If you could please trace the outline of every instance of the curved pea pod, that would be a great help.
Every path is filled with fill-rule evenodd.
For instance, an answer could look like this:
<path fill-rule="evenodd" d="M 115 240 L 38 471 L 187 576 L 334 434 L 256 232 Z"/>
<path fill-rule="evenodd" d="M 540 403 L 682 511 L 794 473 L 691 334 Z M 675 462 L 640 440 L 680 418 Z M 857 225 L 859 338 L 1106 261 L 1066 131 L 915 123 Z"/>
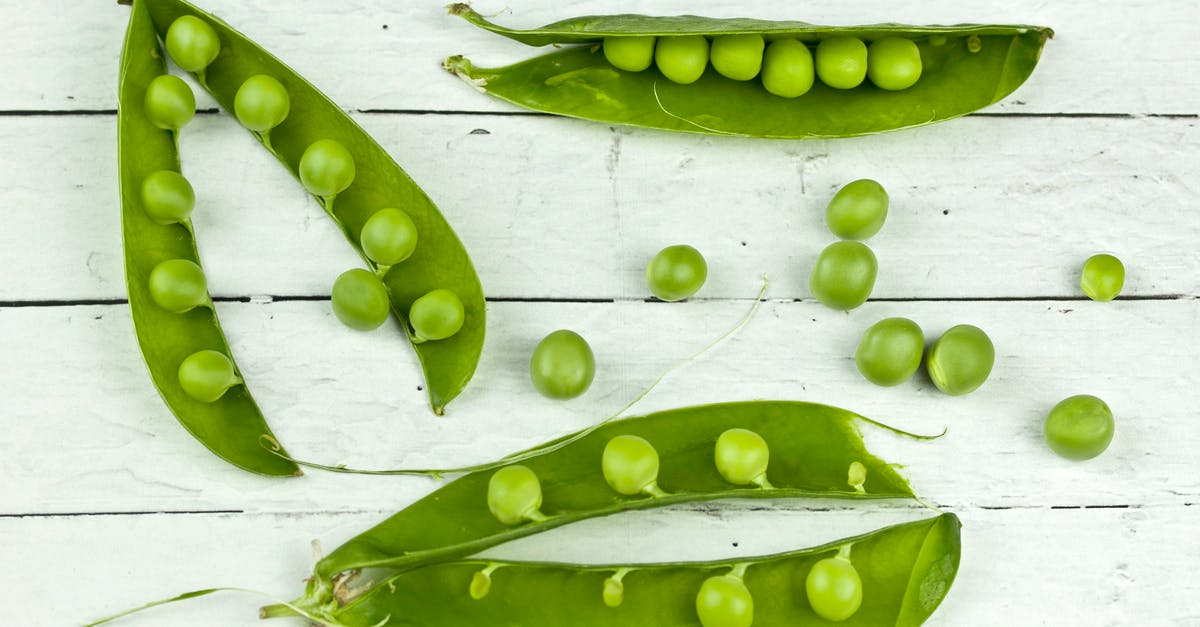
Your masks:
<path fill-rule="evenodd" d="M 1046 27 L 1019 25 L 914 26 L 897 24 L 833 27 L 806 23 L 739 18 L 719 19 L 691 16 L 656 17 L 640 15 L 589 16 L 566 20 L 531 30 L 513 30 L 491 23 L 464 4 L 454 4 L 449 11 L 482 28 L 532 46 L 561 45 L 567 48 L 506 67 L 481 69 L 462 56 L 449 57 L 443 66 L 481 91 L 525 108 L 603 122 L 686 132 L 790 139 L 846 137 L 913 127 L 961 116 L 999 101 L 1020 86 L 1034 70 L 1045 42 L 1054 32 Z M 850 36 L 869 41 L 887 37 L 902 37 L 917 43 L 923 68 L 919 81 L 907 89 L 887 91 L 865 82 L 854 89 L 835 89 L 819 82 L 797 99 L 770 95 L 758 81 L 737 81 L 722 77 L 710 67 L 697 82 L 685 85 L 666 80 L 658 71 L 624 72 L 609 64 L 599 46 L 604 37 L 760 34 L 767 40 L 796 39 L 811 47 L 829 37 Z"/>
<path fill-rule="evenodd" d="M 245 470 L 271 476 L 293 476 L 302 474 L 294 463 L 270 453 L 259 444 L 263 436 L 273 437 L 262 414 L 244 383 L 231 386 L 213 402 L 204 402 L 191 397 L 181 385 L 178 370 L 186 357 L 201 350 L 214 350 L 228 357 L 232 355 L 210 300 L 205 293 L 202 302 L 178 314 L 156 304 L 150 290 L 150 274 L 159 263 L 170 260 L 183 260 L 200 265 L 192 226 L 187 217 L 165 223 L 152 219 L 142 195 L 143 182 L 153 173 L 161 171 L 180 172 L 180 162 L 173 132 L 154 126 L 146 115 L 144 100 L 147 87 L 153 79 L 166 73 L 165 58 L 157 40 L 145 2 L 134 2 L 123 50 L 119 85 L 118 144 L 122 229 L 126 277 L 131 313 L 139 346 L 157 390 L 181 424 L 214 454 Z"/>
<path fill-rule="evenodd" d="M 361 569 L 405 570 L 424 564 L 461 558 L 501 543 L 588 518 L 678 503 L 730 498 L 836 497 L 853 498 L 913 498 L 912 489 L 891 465 L 866 451 L 858 427 L 864 423 L 882 426 L 850 411 L 814 403 L 779 401 L 749 401 L 683 408 L 610 422 L 577 438 L 571 435 L 542 446 L 547 452 L 529 457 L 528 452 L 511 456 L 541 480 L 540 511 L 526 522 L 506 525 L 488 511 L 489 482 L 496 468 L 465 474 L 341 546 L 318 563 L 305 598 L 297 603 L 305 607 L 325 607 L 340 599 L 346 577 Z M 655 490 L 632 495 L 621 494 L 607 483 L 602 470 L 602 458 L 608 442 L 620 434 L 643 437 L 657 452 L 660 461 Z M 730 429 L 750 429 L 762 437 L 771 452 L 764 485 L 734 485 L 725 479 L 714 463 L 714 447 L 720 435 Z"/>
<path fill-rule="evenodd" d="M 408 323 L 404 324 L 424 370 L 431 406 L 438 415 L 465 388 L 475 371 L 483 345 L 485 328 L 485 300 L 479 280 L 465 247 L 432 201 L 392 158 L 389 154 L 339 107 L 289 67 L 225 23 L 181 0 L 146 0 L 157 31 L 162 37 L 177 17 L 192 15 L 210 24 L 220 38 L 221 52 L 205 70 L 201 83 L 225 110 L 232 112 L 239 87 L 251 76 L 267 75 L 282 83 L 290 99 L 290 113 L 268 133 L 253 133 L 296 178 L 305 149 L 318 140 L 334 140 L 346 148 L 354 160 L 353 181 L 332 200 L 317 198 L 372 270 L 382 275 L 395 315 L 405 322 L 413 302 L 434 289 L 449 289 L 461 299 L 466 317 L 460 330 L 450 338 L 434 341 L 419 341 Z M 393 266 L 380 266 L 364 254 L 359 237 L 364 225 L 376 211 L 393 206 L 402 209 L 418 228 L 418 242 L 411 256 Z"/>
<path fill-rule="evenodd" d="M 805 594 L 804 579 L 815 563 L 848 548 L 849 559 L 862 580 L 862 605 L 839 625 L 879 627 L 911 627 L 923 624 L 949 592 L 960 563 L 960 522 L 954 514 L 946 513 L 933 518 L 892 526 L 815 548 L 742 559 L 737 561 L 585 566 L 558 563 L 459 561 L 432 565 L 400 573 L 328 615 L 332 622 L 349 627 L 397 625 L 438 625 L 444 627 L 488 625 L 571 625 L 581 627 L 620 625 L 699 625 L 695 599 L 704 580 L 731 573 L 740 578 L 753 601 L 753 625 L 831 625 L 814 613 Z"/>

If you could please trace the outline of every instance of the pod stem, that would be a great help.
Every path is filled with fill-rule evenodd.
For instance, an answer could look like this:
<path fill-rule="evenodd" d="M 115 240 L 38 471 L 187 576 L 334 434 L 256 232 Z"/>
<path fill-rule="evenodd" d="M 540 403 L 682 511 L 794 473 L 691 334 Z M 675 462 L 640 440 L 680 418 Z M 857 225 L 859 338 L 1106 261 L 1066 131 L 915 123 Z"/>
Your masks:
<path fill-rule="evenodd" d="M 438 479 L 447 474 L 459 474 L 484 471 L 547 454 L 561 449 L 591 434 L 606 424 L 619 418 L 643 399 L 671 374 L 690 364 L 734 335 L 749 323 L 757 312 L 769 287 L 769 280 L 764 273 L 761 286 L 746 314 L 730 329 L 698 351 L 664 371 L 646 388 L 617 411 L 601 421 L 568 437 L 535 448 L 512 454 L 498 461 L 468 466 L 439 469 L 404 469 L 374 470 L 349 468 L 344 465 L 331 466 L 292 458 L 283 452 L 282 445 L 272 436 L 265 434 L 260 436 L 260 445 L 275 455 L 302 466 L 338 473 L 385 476 L 403 475 L 410 476 L 427 476 Z"/>
<path fill-rule="evenodd" d="M 344 627 L 339 623 L 334 622 L 326 618 L 319 617 L 291 603 L 286 602 L 259 591 L 237 587 L 217 587 L 186 592 L 171 598 L 154 601 L 86 624 L 81 627 L 95 627 L 156 607 L 200 597 L 220 592 L 237 592 L 268 598 L 275 604 L 260 609 L 260 616 L 264 618 L 284 617 L 288 616 L 305 618 L 317 624 L 327 627 Z"/>

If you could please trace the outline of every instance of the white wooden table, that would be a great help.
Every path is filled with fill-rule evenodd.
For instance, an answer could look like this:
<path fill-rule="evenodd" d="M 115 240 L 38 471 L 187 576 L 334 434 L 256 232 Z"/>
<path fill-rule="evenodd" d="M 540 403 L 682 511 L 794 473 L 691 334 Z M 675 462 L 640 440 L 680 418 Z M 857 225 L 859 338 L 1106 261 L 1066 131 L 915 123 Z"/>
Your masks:
<path fill-rule="evenodd" d="M 489 297 L 488 340 L 478 374 L 443 419 L 429 414 L 415 357 L 395 328 L 353 333 L 336 322 L 326 297 L 333 278 L 359 261 L 321 211 L 229 115 L 200 114 L 183 137 L 183 162 L 200 196 L 195 218 L 201 255 L 234 353 L 275 431 L 297 457 L 366 467 L 443 466 L 485 461 L 596 422 L 623 405 L 663 371 L 710 342 L 745 313 L 764 273 L 772 279 L 767 303 L 741 334 L 671 376 L 637 407 L 637 413 L 700 403 L 757 398 L 802 399 L 840 405 L 914 431 L 950 430 L 937 442 L 915 442 L 867 431 L 869 447 L 903 465 L 920 495 L 963 518 L 963 562 L 955 586 L 930 625 L 1200 625 L 1200 393 L 1200 176 L 1199 7 L 1191 0 L 1123 2 L 860 2 L 533 0 L 512 2 L 504 24 L 532 26 L 579 14 L 627 12 L 800 19 L 828 23 L 1034 23 L 1056 28 L 1035 74 L 1017 93 L 978 115 L 914 130 L 854 139 L 796 142 L 686 136 L 529 114 L 480 95 L 440 70 L 440 58 L 457 52 L 494 66 L 535 52 L 446 16 L 439 0 L 201 1 L 282 58 L 343 106 L 388 149 L 439 205 L 469 248 Z M 115 142 L 117 62 L 128 10 L 109 1 L 1 2 L 0 185 L 0 594 L 6 626 L 70 625 L 189 589 L 234 584 L 292 599 L 311 566 L 313 539 L 329 550 L 436 487 L 430 480 L 309 474 L 295 481 L 253 477 L 213 457 L 179 427 L 153 389 L 132 335 L 121 259 Z M 701 559 L 787 550 L 926 515 L 911 504 L 782 503 L 680 507 L 583 523 L 493 550 L 493 555 L 587 561 Z M 944 397 L 922 376 L 896 388 L 877 388 L 858 376 L 851 357 L 858 337 L 869 324 L 891 314 L 912 317 L 933 337 L 956 322 L 981 325 L 998 346 L 994 375 L 976 394 Z M 833 238 L 822 224 L 822 210 L 836 187 L 860 176 L 876 178 L 892 193 L 891 216 L 872 244 L 882 266 L 871 302 L 847 315 L 816 304 L 805 286 L 814 255 Z M 527 357 L 540 336 L 566 326 L 589 339 L 599 360 L 597 380 L 584 398 L 562 404 L 540 398 L 528 384 Z M 1107 454 L 1083 464 L 1060 460 L 1043 443 L 1040 420 L 1055 401 L 1078 392 L 1102 396 L 1116 413 L 1117 434 Z M 697 298 L 681 304 L 647 302 L 642 268 L 654 251 L 671 243 L 692 243 L 709 259 L 711 278 Z M 148 612 L 124 625 L 255 625 L 259 598 L 229 594 Z M 1081 262 L 1099 250 L 1115 252 L 1129 268 L 1123 299 L 1105 305 L 1084 300 L 1076 286 Z M 480 0 L 475 8 L 493 14 L 506 3 Z"/>

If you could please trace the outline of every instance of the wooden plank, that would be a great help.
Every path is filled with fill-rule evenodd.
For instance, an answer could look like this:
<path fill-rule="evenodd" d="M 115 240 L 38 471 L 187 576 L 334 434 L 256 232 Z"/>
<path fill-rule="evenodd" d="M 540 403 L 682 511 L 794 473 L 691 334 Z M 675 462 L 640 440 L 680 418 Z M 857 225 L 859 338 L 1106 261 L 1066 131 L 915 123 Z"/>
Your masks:
<path fill-rule="evenodd" d="M 345 513 L 94 516 L 0 519 L 0 539 L 9 568 L 0 569 L 0 585 L 15 599 L 38 599 L 37 603 L 13 603 L 7 610 L 9 619 L 21 625 L 75 624 L 182 591 L 218 585 L 245 586 L 286 598 L 297 595 L 311 564 L 313 538 L 330 548 L 376 521 L 383 511 Z M 1161 541 L 1190 536 L 1199 521 L 1195 507 L 1176 506 L 1123 509 L 1052 510 L 1043 508 L 998 510 L 966 509 L 957 512 L 964 521 L 961 571 L 946 601 L 927 624 L 932 627 L 970 625 L 983 627 L 1033 624 L 1195 626 L 1200 615 L 1200 583 L 1186 575 L 1200 557 L 1200 544 Z M 788 550 L 928 515 L 921 511 L 869 507 L 813 511 L 731 505 L 714 509 L 687 509 L 625 515 L 577 524 L 489 551 L 495 557 L 593 562 L 716 559 Z M 161 608 L 124 620 L 129 627 L 169 624 L 181 627 L 258 625 L 256 608 L 265 600 L 231 593 Z M 57 568 L 28 565 L 69 564 L 69 576 Z M 280 620 L 270 624 L 301 625 L 299 621 Z"/>
<path fill-rule="evenodd" d="M 506 25 L 530 27 L 579 15 L 630 12 L 795 19 L 834 24 L 873 23 L 883 21 L 918 23 L 1031 23 L 1055 27 L 1058 36 L 1048 44 L 1041 65 L 1028 84 L 990 112 L 1032 113 L 1196 114 L 1200 95 L 1200 53 L 1193 44 L 1197 8 L 1191 0 L 1135 1 L 1103 6 L 1081 1 L 1046 3 L 1032 1 L 965 3 L 943 0 L 904 5 L 878 0 L 850 3 L 822 0 L 793 5 L 765 0 L 718 0 L 699 4 L 690 0 L 630 0 L 617 7 L 605 0 L 583 0 L 566 6 L 553 2 L 524 2 L 496 18 Z M 303 73 L 344 106 L 359 109 L 511 111 L 515 108 L 481 96 L 440 70 L 441 59 L 462 52 L 486 65 L 500 65 L 530 57 L 537 51 L 483 32 L 445 14 L 442 1 L 411 3 L 388 0 L 351 0 L 335 3 L 307 0 L 279 3 L 203 0 L 197 4 L 225 19 Z M 38 37 L 14 37 L 5 42 L 0 69 L 9 86 L 0 96 L 0 110 L 114 109 L 117 63 L 127 10 L 108 2 L 77 3 L 70 0 L 49 0 L 35 3 L 9 2 L 0 7 L 0 19 L 14 33 L 38 33 Z M 495 14 L 510 8 L 505 3 L 491 0 L 475 4 L 480 13 Z"/>
<path fill-rule="evenodd" d="M 870 242 L 881 263 L 875 298 L 1080 297 L 1077 274 L 1084 259 L 1095 252 L 1112 251 L 1128 265 L 1126 295 L 1200 294 L 1200 222 L 1194 210 L 1200 201 L 1191 166 L 1200 149 L 1200 129 L 1193 119 L 1020 119 L 970 118 L 915 134 L 796 144 L 701 138 L 622 130 L 558 119 L 461 116 L 358 115 L 361 121 L 439 204 L 468 247 L 490 298 L 645 298 L 644 265 L 659 248 L 676 242 L 696 245 L 709 259 L 710 278 L 700 298 L 746 297 L 764 272 L 772 278 L 778 298 L 809 298 L 807 275 L 819 250 L 835 239 L 823 225 L 823 209 L 838 187 L 858 177 L 876 177 L 890 190 L 892 205 L 885 229 Z M 0 300 L 124 299 L 116 188 L 114 120 L 103 117 L 0 118 L 0 139 L 17 158 L 0 173 L 9 212 L 0 235 Z M 219 296 L 327 294 L 334 277 L 360 262 L 331 223 L 293 180 L 227 116 L 200 116 L 182 137 L 184 168 L 200 195 L 194 220 L 212 291 Z"/>
<path fill-rule="evenodd" d="M 806 302 L 770 301 L 738 336 L 672 375 L 635 409 L 635 413 L 706 403 L 761 398 L 808 400 L 840 406 L 917 432 L 950 432 L 938 442 L 918 442 L 866 428 L 868 446 L 883 458 L 904 464 L 918 493 L 938 504 L 987 507 L 1176 504 L 1200 498 L 1200 433 L 1195 426 L 1200 359 L 1191 340 L 1200 324 L 1200 300 L 1099 303 L 1011 302 L 929 302 L 873 303 L 846 315 Z M 442 419 L 429 414 L 416 361 L 398 330 L 390 326 L 371 333 L 350 332 L 333 318 L 327 302 L 218 303 L 239 366 L 278 436 L 297 457 L 321 462 L 371 468 L 455 466 L 486 462 L 594 423 L 612 414 L 665 371 L 710 343 L 746 314 L 747 302 L 647 303 L 493 303 L 490 307 L 490 339 L 475 379 Z M 274 480 L 247 475 L 207 453 L 175 423 L 148 380 L 123 306 L 0 308 L 0 345 L 5 347 L 7 375 L 0 380 L 7 430 L 0 442 L 0 476 L 7 478 L 0 514 L 219 509 L 261 511 L 398 507 L 425 495 L 435 484 L 418 479 L 354 478 L 313 471 L 300 480 Z M 853 365 L 853 351 L 863 330 L 878 319 L 898 314 L 919 321 L 931 339 L 954 323 L 973 323 L 987 330 L 998 348 L 992 379 L 970 396 L 941 395 L 923 375 L 894 388 L 880 388 L 863 380 Z M 1040 426 L 1046 411 L 1062 398 L 1079 393 L 1097 394 L 1111 405 L 1118 421 L 1116 438 L 1106 454 L 1084 464 L 1058 459 L 1044 444 Z M 532 393 L 527 363 L 534 344 L 550 330 L 573 328 L 588 338 L 598 359 L 598 378 L 585 396 L 570 402 L 551 402 Z"/>

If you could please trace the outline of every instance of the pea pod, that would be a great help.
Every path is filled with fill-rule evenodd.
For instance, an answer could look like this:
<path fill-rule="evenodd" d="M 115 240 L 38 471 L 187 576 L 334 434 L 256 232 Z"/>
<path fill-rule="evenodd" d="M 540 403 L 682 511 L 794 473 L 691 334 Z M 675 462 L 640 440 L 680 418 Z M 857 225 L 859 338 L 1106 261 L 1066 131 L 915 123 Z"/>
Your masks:
<path fill-rule="evenodd" d="M 445 60 L 444 67 L 485 93 L 534 110 L 605 122 L 685 132 L 776 138 L 822 138 L 855 136 L 918 126 L 964 115 L 1001 100 L 1021 85 L 1034 70 L 1045 42 L 1054 33 L 1047 27 L 1016 25 L 915 26 L 895 24 L 832 27 L 787 21 L 769 21 L 742 18 L 720 19 L 691 16 L 657 17 L 638 15 L 588 16 L 565 20 L 536 29 L 514 30 L 491 23 L 464 4 L 454 4 L 449 11 L 482 28 L 532 46 L 580 44 L 509 66 L 489 69 L 477 67 L 460 55 Z M 869 41 L 898 38 L 915 42 L 920 54 L 921 76 L 910 88 L 882 89 L 867 82 L 850 89 L 838 89 L 817 81 L 799 97 L 777 97 L 756 81 L 729 79 L 710 69 L 689 85 L 667 80 L 657 69 L 635 72 L 618 70 L 605 57 L 599 44 L 606 39 L 757 34 L 767 41 L 794 40 L 811 47 L 824 40 L 851 38 Z"/>
<path fill-rule="evenodd" d="M 264 475 L 292 476 L 301 474 L 296 465 L 261 448 L 260 438 L 272 433 L 247 387 L 241 383 L 228 346 L 204 283 L 190 218 L 191 188 L 181 175 L 175 132 L 155 124 L 146 109 L 146 93 L 152 82 L 166 75 L 166 67 L 145 2 L 138 1 L 133 7 L 122 54 L 119 90 L 118 131 L 122 229 L 126 277 L 131 313 L 140 349 L 157 390 L 182 425 L 215 454 L 241 468 Z M 219 367 L 230 369 L 212 386 L 202 376 L 214 369 L 200 367 L 200 378 L 179 371 L 183 364 L 196 362 L 195 357 L 214 356 Z M 199 384 L 201 392 L 188 384 Z"/>
<path fill-rule="evenodd" d="M 947 513 L 928 519 L 892 526 L 818 547 L 732 561 L 623 565 L 600 565 L 466 560 L 430 565 L 395 575 L 328 615 L 331 624 L 353 627 L 397 625 L 438 625 L 444 627 L 488 625 L 572 625 L 582 627 L 617 625 L 700 625 L 696 598 L 704 583 L 715 577 L 740 581 L 752 604 L 753 625 L 829 625 L 813 610 L 813 600 L 806 596 L 804 580 L 818 562 L 844 551 L 861 579 L 861 604 L 839 625 L 910 627 L 920 625 L 933 613 L 952 586 L 960 560 L 960 523 L 955 515 Z M 264 616 L 290 615 L 286 607 L 272 606 Z"/>
<path fill-rule="evenodd" d="M 485 336 L 485 302 L 478 277 L 462 243 L 431 200 L 392 159 L 385 150 L 334 103 L 286 65 L 222 21 L 181 0 L 146 0 L 155 28 L 163 38 L 176 19 L 189 15 L 210 25 L 220 39 L 220 52 L 196 78 L 226 111 L 234 112 L 239 89 L 252 77 L 268 76 L 284 88 L 291 108 L 282 119 L 252 109 L 239 116 L 257 138 L 315 196 L 372 270 L 381 277 L 388 291 L 392 310 L 404 324 L 424 370 L 431 406 L 437 414 L 466 387 L 476 368 Z M 417 227 L 418 243 L 408 256 L 392 265 L 380 264 L 363 251 L 361 235 L 368 220 L 379 211 L 399 207 Z M 451 337 L 429 341 L 417 336 L 408 320 L 408 311 L 420 297 L 436 290 L 449 290 L 461 300 L 464 313 L 462 326 Z M 352 159 L 348 169 L 312 173 L 302 165 L 302 158 L 310 147 L 326 149 L 321 156 L 348 154 Z"/>
<path fill-rule="evenodd" d="M 542 446 L 544 454 L 510 456 L 520 462 L 465 474 L 343 545 L 319 562 L 305 597 L 296 604 L 317 611 L 339 601 L 346 577 L 361 569 L 405 570 L 431 563 L 458 559 L 495 545 L 583 519 L 677 503 L 730 498 L 771 498 L 824 496 L 854 498 L 913 498 L 913 491 L 892 466 L 866 451 L 857 428 L 862 422 L 882 426 L 850 411 L 814 403 L 775 401 L 749 401 L 684 408 L 613 421 L 579 437 L 571 435 Z M 770 453 L 763 476 L 740 481 L 720 459 L 734 456 L 715 449 L 722 435 L 731 430 L 751 431 L 763 442 Z M 607 451 L 610 442 L 623 440 L 618 436 L 635 436 L 647 442 L 658 457 L 629 463 L 644 446 L 622 447 L 624 451 Z M 627 490 L 622 488 L 648 468 L 654 469 Z M 759 461 L 766 451 L 752 451 L 741 457 Z M 498 480 L 505 491 L 499 500 L 493 482 Z M 612 481 L 613 471 L 629 480 Z"/>

